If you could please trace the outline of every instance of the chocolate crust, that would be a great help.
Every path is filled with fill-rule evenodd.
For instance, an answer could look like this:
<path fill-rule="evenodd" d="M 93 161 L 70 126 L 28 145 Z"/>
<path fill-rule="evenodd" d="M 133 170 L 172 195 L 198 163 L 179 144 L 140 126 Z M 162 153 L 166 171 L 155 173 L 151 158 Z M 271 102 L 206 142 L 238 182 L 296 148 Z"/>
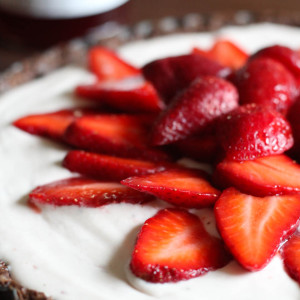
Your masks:
<path fill-rule="evenodd" d="M 35 56 L 14 64 L 0 75 L 0 94 L 35 78 L 43 76 L 65 65 L 70 64 L 84 65 L 87 49 L 94 45 L 100 44 L 108 47 L 115 48 L 132 41 L 138 40 L 175 33 L 192 32 L 204 32 L 216 30 L 227 25 L 247 25 L 262 22 L 266 22 L 296 26 L 300 26 L 300 15 L 296 12 L 284 12 L 276 13 L 267 11 L 263 12 L 238 11 L 236 12 L 218 12 L 207 14 L 196 13 L 186 15 L 180 18 L 168 17 L 158 20 L 147 20 L 130 27 L 120 25 L 113 23 L 108 23 L 87 36 L 62 44 L 56 46 Z M 20 285 L 11 277 L 8 265 L 0 260 L 0 300 L 53 300 L 43 293 L 25 288 Z M 110 32 L 109 36 L 106 32 Z"/>
<path fill-rule="evenodd" d="M 45 296 L 45 294 L 43 293 L 28 289 L 24 288 L 11 278 L 8 266 L 4 263 L 5 262 L 0 261 L 0 296 L 1 300 L 51 300 L 51 298 Z"/>

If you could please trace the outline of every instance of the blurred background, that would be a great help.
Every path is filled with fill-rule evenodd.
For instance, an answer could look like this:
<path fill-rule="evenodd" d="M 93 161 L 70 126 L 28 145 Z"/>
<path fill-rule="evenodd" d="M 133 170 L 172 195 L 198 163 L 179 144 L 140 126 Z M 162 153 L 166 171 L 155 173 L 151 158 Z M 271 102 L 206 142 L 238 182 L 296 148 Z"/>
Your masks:
<path fill-rule="evenodd" d="M 75 37 L 85 35 L 96 27 L 98 28 L 109 21 L 117 22 L 123 24 L 131 25 L 144 20 L 156 20 L 168 16 L 174 16 L 179 17 L 191 13 L 201 13 L 228 12 L 244 10 L 249 10 L 253 12 L 264 12 L 262 11 L 299 13 L 300 19 L 300 0 L 294 0 L 208 0 L 210 1 L 185 0 L 89 0 L 0 0 L 0 71 L 2 71 L 15 62 L 23 59 L 60 42 L 68 40 Z"/>

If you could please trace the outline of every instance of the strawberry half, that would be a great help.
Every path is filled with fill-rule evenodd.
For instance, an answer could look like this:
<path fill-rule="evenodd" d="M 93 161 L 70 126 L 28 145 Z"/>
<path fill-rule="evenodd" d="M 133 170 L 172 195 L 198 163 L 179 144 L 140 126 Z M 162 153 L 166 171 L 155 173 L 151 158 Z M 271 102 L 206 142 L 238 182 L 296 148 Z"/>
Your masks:
<path fill-rule="evenodd" d="M 208 234 L 198 217 L 186 211 L 177 209 L 165 209 L 160 211 L 153 217 L 147 220 L 141 229 L 132 255 L 132 259 L 130 265 L 132 272 L 137 276 L 147 281 L 156 283 L 175 282 L 192 278 L 202 275 L 211 270 L 221 268 L 229 262 L 230 258 L 221 240 Z"/>
<path fill-rule="evenodd" d="M 157 173 L 148 175 L 131 177 L 121 181 L 121 183 L 137 190 L 149 193 L 163 200 L 176 206 L 188 208 L 199 208 L 213 206 L 220 194 L 220 192 L 211 185 L 206 178 L 207 176 L 203 171 L 192 169 L 180 168 L 182 169 L 172 169 Z"/>
<path fill-rule="evenodd" d="M 290 276 L 294 279 L 300 284 L 300 233 L 298 230 L 283 246 L 281 249 L 281 253 L 284 263 L 285 268 Z"/>
<path fill-rule="evenodd" d="M 279 194 L 300 194 L 300 166 L 288 157 L 284 155 L 277 155 L 273 156 L 268 156 L 249 161 L 245 161 L 239 162 L 226 159 L 218 164 L 214 176 L 216 184 L 223 188 L 233 186 L 245 193 L 257 196 L 263 196 Z"/>
<path fill-rule="evenodd" d="M 236 89 L 231 83 L 220 78 L 209 76 L 204 76 L 197 79 L 182 93 L 177 96 L 172 102 L 168 109 L 164 112 L 156 123 L 153 129 L 152 140 L 153 145 L 163 145 L 175 142 L 183 139 L 187 137 L 200 132 L 219 116 L 230 111 L 238 106 L 238 94 Z"/>
<path fill-rule="evenodd" d="M 29 203 L 34 204 L 49 204 L 57 206 L 67 206 L 72 205 L 90 207 L 97 207 L 108 204 L 124 202 L 129 203 L 142 203 L 154 199 L 147 195 L 128 188 L 116 182 L 98 181 L 81 177 L 77 177 L 58 181 L 37 187 L 29 194 Z"/>
<path fill-rule="evenodd" d="M 77 172 L 88 177 L 91 177 L 99 179 L 119 181 L 132 176 L 148 174 L 164 171 L 170 164 L 164 162 L 160 163 L 156 163 L 142 160 L 138 160 L 122 158 L 99 154 L 76 150 L 69 152 L 65 158 L 63 162 L 63 166 L 73 172 Z"/>
<path fill-rule="evenodd" d="M 290 72 L 280 63 L 270 58 L 257 58 L 252 60 L 237 74 L 236 83 L 239 91 L 241 104 L 254 103 L 261 105 L 267 106 L 280 112 L 285 114 L 294 101 L 297 94 L 296 83 L 294 78 Z"/>
<path fill-rule="evenodd" d="M 279 62 L 285 66 L 290 72 L 294 74 L 294 76 L 299 78 L 300 76 L 300 53 L 289 48 L 281 45 L 275 45 L 273 46 L 267 47 L 260 50 L 253 55 L 252 55 L 250 59 L 256 59 L 257 57 L 270 58 Z"/>
<path fill-rule="evenodd" d="M 273 196 L 261 198 L 243 194 L 233 188 L 229 188 L 223 192 L 216 203 L 214 208 L 218 229 L 225 243 L 238 262 L 246 269 L 250 271 L 257 271 L 265 267 L 276 253 L 280 243 L 297 229 L 300 213 L 300 195 L 291 195 Z"/>
<path fill-rule="evenodd" d="M 156 91 L 150 82 L 143 80 L 141 76 L 134 76 L 136 77 L 131 77 L 117 81 L 100 82 L 90 85 L 78 85 L 74 92 L 79 96 L 92 100 L 100 104 L 105 104 L 123 111 L 134 112 L 157 112 L 163 109 L 165 105 L 159 97 Z"/>
<path fill-rule="evenodd" d="M 281 114 L 266 107 L 259 106 L 254 104 L 250 104 L 241 106 L 222 117 L 220 122 L 217 125 L 217 136 L 222 146 L 226 153 L 226 157 L 229 159 L 241 161 L 246 160 L 251 160 L 265 156 L 280 154 L 290 149 L 293 145 L 293 138 L 291 128 L 288 122 Z"/>
<path fill-rule="evenodd" d="M 125 78 L 130 76 L 134 76 L 140 74 L 140 70 L 129 64 L 123 60 L 114 52 L 107 48 L 102 47 L 97 47 L 91 48 L 88 54 L 88 58 L 90 70 L 97 76 L 99 81 L 113 80 L 117 80 Z"/>
<path fill-rule="evenodd" d="M 195 54 L 189 54 L 175 57 L 169 57 L 153 61 L 144 66 L 142 70 L 145 77 L 148 80 L 152 83 L 159 93 L 167 102 L 180 91 L 186 88 L 198 77 L 208 75 L 220 77 L 227 77 L 231 72 L 230 68 L 224 67 L 218 63 L 208 58 Z"/>
<path fill-rule="evenodd" d="M 68 143 L 79 148 L 110 155 L 142 159 L 147 159 L 153 161 L 161 161 L 166 160 L 170 157 L 166 153 L 158 149 L 148 146 L 148 131 L 153 121 L 153 117 L 144 115 L 137 116 L 121 114 L 102 114 L 102 115 L 83 117 L 78 119 L 69 126 L 65 133 L 65 138 Z"/>
<path fill-rule="evenodd" d="M 46 137 L 51 138 L 55 140 L 64 141 L 63 136 L 66 129 L 74 120 L 84 115 L 97 114 L 93 111 L 88 109 L 64 109 L 66 110 L 55 111 L 57 112 L 38 114 L 30 115 L 26 116 L 14 121 L 13 125 L 24 131 L 25 131 L 31 134 Z"/>

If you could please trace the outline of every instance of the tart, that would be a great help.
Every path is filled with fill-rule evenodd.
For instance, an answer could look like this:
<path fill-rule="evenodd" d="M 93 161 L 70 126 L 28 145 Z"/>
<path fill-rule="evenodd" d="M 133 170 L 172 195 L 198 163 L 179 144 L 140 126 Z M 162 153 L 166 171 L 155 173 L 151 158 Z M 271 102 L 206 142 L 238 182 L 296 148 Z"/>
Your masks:
<path fill-rule="evenodd" d="M 27 204 L 28 194 L 36 187 L 58 180 L 70 177 L 70 172 L 62 167 L 61 162 L 70 148 L 51 141 L 34 137 L 12 126 L 15 120 L 29 114 L 50 112 L 74 107 L 86 103 L 74 98 L 73 89 L 80 84 L 88 84 L 94 81 L 93 75 L 82 67 L 67 66 L 41 78 L 9 91 L 1 97 L 0 110 L 2 117 L 0 121 L 1 131 L 1 171 L 0 233 L 3 242 L 0 246 L 0 256 L 7 264 L 15 281 L 29 289 L 41 291 L 53 299 L 62 300 L 66 299 L 111 300 L 122 298 L 146 300 L 147 299 L 197 299 L 201 297 L 208 300 L 225 299 L 263 299 L 267 298 L 280 299 L 298 299 L 300 294 L 299 286 L 284 270 L 282 260 L 278 254 L 262 271 L 250 273 L 244 270 L 236 261 L 232 261 L 222 268 L 190 280 L 173 283 L 151 283 L 132 275 L 129 264 L 137 235 L 143 223 L 162 209 L 169 207 L 167 203 L 156 200 L 145 205 L 135 205 L 128 203 L 117 203 L 95 208 L 88 207 L 44 205 L 39 213 L 34 212 Z M 300 48 L 299 28 L 267 24 L 259 24 L 242 27 L 230 27 L 211 33 L 176 34 L 127 44 L 118 49 L 118 55 L 138 68 L 155 59 L 187 53 L 194 47 L 204 49 L 209 48 L 220 37 L 229 39 L 250 53 L 269 45 L 280 44 L 295 48 Z M 212 236 L 219 237 L 212 210 L 207 208 L 190 210 L 199 217 L 206 229 Z M 205 167 L 189 160 L 188 165 Z"/>

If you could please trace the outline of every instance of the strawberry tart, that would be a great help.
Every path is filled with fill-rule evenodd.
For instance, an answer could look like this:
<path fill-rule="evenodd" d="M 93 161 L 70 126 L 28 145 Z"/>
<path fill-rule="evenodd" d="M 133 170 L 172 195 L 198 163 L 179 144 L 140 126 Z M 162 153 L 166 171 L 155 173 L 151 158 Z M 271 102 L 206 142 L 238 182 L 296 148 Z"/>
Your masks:
<path fill-rule="evenodd" d="M 300 214 L 300 161 L 300 29 L 281 25 L 257 24 L 241 27 L 228 27 L 212 33 L 175 34 L 126 44 L 115 52 L 105 47 L 93 47 L 88 54 L 88 68 L 68 66 L 3 94 L 0 100 L 1 125 L 0 254 L 2 262 L 0 276 L 0 294 L 7 287 L 27 299 L 88 300 L 147 299 L 265 300 L 298 300 L 300 296 L 300 234 L 298 230 Z M 7 279 L 9 271 L 14 281 Z"/>

